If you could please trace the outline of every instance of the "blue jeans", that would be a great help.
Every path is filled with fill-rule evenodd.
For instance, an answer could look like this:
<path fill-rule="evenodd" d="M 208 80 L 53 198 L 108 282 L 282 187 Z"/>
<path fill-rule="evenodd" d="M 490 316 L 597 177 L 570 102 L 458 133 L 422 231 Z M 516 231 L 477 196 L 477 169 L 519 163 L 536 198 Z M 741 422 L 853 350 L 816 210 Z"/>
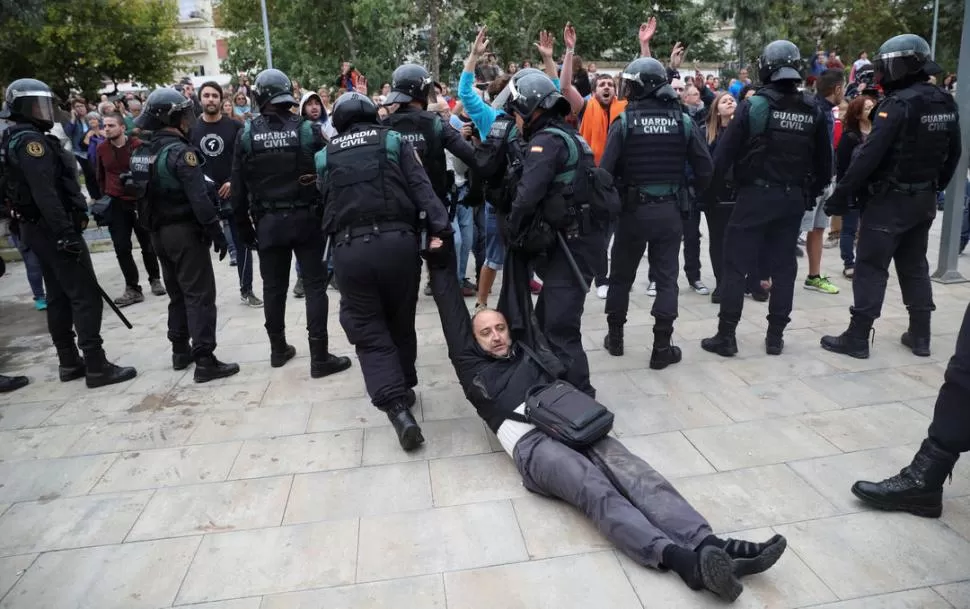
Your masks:
<path fill-rule="evenodd" d="M 854 268 L 855 264 L 855 242 L 860 220 L 860 210 L 854 209 L 843 214 L 842 219 L 842 227 L 840 233 L 840 246 L 841 256 L 845 269 Z"/>
<path fill-rule="evenodd" d="M 453 227 L 455 238 L 455 246 L 458 266 L 457 271 L 459 283 L 466 279 L 466 272 L 469 256 L 473 243 L 474 219 L 472 209 L 464 205 L 459 204 L 456 209 L 456 213 L 453 223 Z"/>
<path fill-rule="evenodd" d="M 236 261 L 237 250 L 233 236 L 233 222 L 224 218 L 222 221 L 223 231 L 228 244 L 228 253 L 231 260 Z"/>
<path fill-rule="evenodd" d="M 240 292 L 243 296 L 252 292 L 253 270 L 253 258 L 252 251 L 247 248 L 240 240 L 237 228 L 235 222 L 230 218 L 226 223 L 229 229 L 230 235 L 229 243 L 235 246 L 237 262 L 237 273 L 239 277 L 240 285 Z"/>
<path fill-rule="evenodd" d="M 27 248 L 15 234 L 9 233 L 10 240 L 21 253 L 26 269 L 27 278 L 35 300 L 45 298 L 45 294 L 42 271 L 40 262 L 35 252 Z"/>
<path fill-rule="evenodd" d="M 486 204 L 485 214 L 486 224 L 485 266 L 497 271 L 502 269 L 504 265 L 506 250 L 503 237 L 499 228 L 498 219 L 495 209 L 491 204 Z"/>

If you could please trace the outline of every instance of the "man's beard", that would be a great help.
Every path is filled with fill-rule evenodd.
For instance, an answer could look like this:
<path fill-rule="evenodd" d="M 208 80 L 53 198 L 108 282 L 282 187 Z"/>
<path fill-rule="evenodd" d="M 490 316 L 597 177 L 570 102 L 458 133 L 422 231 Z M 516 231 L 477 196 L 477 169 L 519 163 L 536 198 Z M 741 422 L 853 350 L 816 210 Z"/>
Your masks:
<path fill-rule="evenodd" d="M 213 116 L 217 115 L 221 113 L 221 105 L 205 105 L 204 108 L 204 112 L 206 115 Z"/>

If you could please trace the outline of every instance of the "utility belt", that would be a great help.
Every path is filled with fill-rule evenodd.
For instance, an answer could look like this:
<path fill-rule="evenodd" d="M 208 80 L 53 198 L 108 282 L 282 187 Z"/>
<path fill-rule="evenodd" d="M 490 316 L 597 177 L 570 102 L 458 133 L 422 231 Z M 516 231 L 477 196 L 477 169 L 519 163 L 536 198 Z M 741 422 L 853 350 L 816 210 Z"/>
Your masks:
<path fill-rule="evenodd" d="M 677 185 L 675 191 L 659 195 L 650 193 L 645 191 L 642 186 L 628 187 L 626 191 L 625 204 L 628 206 L 651 205 L 676 204 L 682 213 L 690 210 L 691 202 L 691 198 L 687 188 Z"/>
<path fill-rule="evenodd" d="M 916 183 L 902 183 L 890 178 L 868 184 L 867 189 L 870 195 L 880 195 L 889 192 L 895 192 L 907 194 L 915 194 L 931 192 L 935 192 L 937 190 L 935 181 L 928 181 Z"/>
<path fill-rule="evenodd" d="M 253 210 L 256 214 L 273 213 L 286 211 L 290 211 L 298 209 L 309 209 L 315 206 L 316 202 L 300 200 L 294 201 L 276 201 L 270 202 L 266 201 L 262 201 L 253 204 Z"/>
<path fill-rule="evenodd" d="M 784 183 L 765 180 L 758 178 L 756 178 L 742 185 L 747 186 L 752 186 L 762 188 L 775 188 L 784 189 L 786 193 L 796 189 L 801 190 L 805 190 L 805 185 L 800 183 Z"/>
<path fill-rule="evenodd" d="M 346 244 L 353 240 L 361 237 L 365 237 L 365 242 L 369 242 L 371 237 L 376 237 L 383 233 L 391 232 L 412 233 L 416 232 L 416 228 L 413 224 L 402 221 L 379 221 L 369 223 L 365 225 L 350 226 L 337 230 L 334 234 L 336 244 Z"/>

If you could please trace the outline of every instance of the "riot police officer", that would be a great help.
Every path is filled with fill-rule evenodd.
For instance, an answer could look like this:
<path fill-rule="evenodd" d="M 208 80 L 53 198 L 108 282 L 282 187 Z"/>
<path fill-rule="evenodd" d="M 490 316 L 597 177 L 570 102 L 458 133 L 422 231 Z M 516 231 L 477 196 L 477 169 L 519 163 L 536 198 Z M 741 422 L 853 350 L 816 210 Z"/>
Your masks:
<path fill-rule="evenodd" d="M 769 355 L 780 355 L 784 347 L 783 332 L 790 320 L 797 267 L 795 255 L 796 243 L 804 211 L 814 208 L 816 198 L 830 182 L 833 168 L 831 137 L 823 112 L 811 96 L 798 90 L 797 86 L 802 77 L 800 51 L 788 40 L 776 40 L 765 47 L 759 59 L 759 76 L 764 86 L 752 97 L 740 103 L 714 154 L 714 175 L 706 196 L 710 197 L 721 190 L 728 171 L 732 169 L 738 189 L 735 207 L 726 230 L 723 282 L 717 335 L 702 341 L 704 350 L 724 356 L 733 356 L 738 350 L 735 332 L 743 307 L 746 274 L 760 263 L 766 275 L 772 278 L 765 349 Z"/>
<path fill-rule="evenodd" d="M 324 146 L 322 135 L 311 123 L 290 110 L 297 105 L 290 79 L 280 70 L 268 69 L 259 73 L 254 83 L 254 97 L 261 114 L 246 124 L 237 137 L 231 180 L 232 205 L 241 240 L 259 250 L 260 272 L 263 280 L 265 324 L 271 347 L 271 367 L 281 367 L 296 354 L 295 348 L 286 342 L 284 317 L 291 261 L 294 254 L 303 272 L 312 378 L 319 378 L 348 369 L 351 364 L 349 358 L 330 355 L 327 330 L 328 298 L 326 292 L 327 269 L 322 260 L 324 239 L 320 223 L 322 207 L 316 185 L 313 155 Z"/>
<path fill-rule="evenodd" d="M 872 130 L 864 146 L 825 205 L 829 215 L 840 215 L 848 210 L 848 202 L 854 194 L 867 191 L 869 195 L 860 229 L 853 289 L 854 302 L 849 328 L 840 336 L 824 336 L 820 344 L 827 350 L 860 358 L 869 357 L 868 337 L 875 319 L 879 317 L 884 299 L 890 261 L 894 259 L 904 303 L 909 311 L 909 326 L 900 341 L 917 356 L 930 356 L 930 316 L 935 309 L 926 258 L 928 234 L 936 214 L 936 192 L 945 188 L 953 176 L 961 153 L 961 144 L 957 108 L 953 98 L 943 90 L 926 81 L 941 70 L 930 58 L 930 46 L 918 35 L 904 34 L 890 39 L 881 46 L 875 60 L 876 78 L 888 96 L 874 111 Z"/>
<path fill-rule="evenodd" d="M 414 148 L 403 135 L 379 124 L 377 107 L 365 95 L 350 92 L 340 97 L 332 111 L 332 124 L 338 133 L 316 157 L 317 178 L 325 203 L 324 227 L 330 238 L 341 297 L 340 320 L 350 342 L 354 344 L 372 403 L 387 414 L 397 433 L 402 448 L 409 452 L 424 442 L 421 430 L 408 408 L 414 404 L 417 375 L 415 367 L 417 344 L 414 324 L 420 274 L 418 234 L 426 227 L 418 227 L 418 209 L 426 212 L 431 235 L 450 231 L 448 212 L 436 196 Z"/>
<path fill-rule="evenodd" d="M 652 278 L 656 282 L 657 294 L 651 312 L 655 318 L 653 347 L 650 362 L 651 369 L 662 369 L 681 360 L 681 348 L 670 345 L 674 321 L 678 314 L 678 294 L 677 279 L 683 215 L 690 205 L 684 167 L 689 164 L 693 172 L 693 184 L 700 192 L 707 188 L 713 169 L 710 153 L 689 115 L 682 110 L 678 95 L 670 85 L 663 64 L 652 58 L 638 58 L 628 65 L 622 73 L 621 93 L 628 101 L 627 107 L 611 125 L 600 167 L 613 174 L 622 185 L 624 208 L 615 232 L 606 309 L 609 330 L 603 345 L 612 356 L 623 355 L 623 329 L 629 304 L 629 293 L 645 248 L 649 244 L 648 256 Z"/>
<path fill-rule="evenodd" d="M 131 367 L 120 367 L 106 360 L 100 334 L 102 318 L 102 298 L 88 250 L 82 234 L 87 224 L 87 206 L 79 188 L 73 156 L 64 153 L 56 137 L 44 134 L 54 126 L 54 108 L 50 88 L 38 79 L 18 79 L 8 86 L 0 117 L 15 122 L 3 134 L 0 144 L 0 194 L 19 221 L 23 241 L 39 258 L 48 292 L 47 320 L 49 332 L 57 350 L 60 381 L 65 382 L 85 377 L 87 386 L 91 388 L 122 382 L 136 377 L 136 370 Z M 84 355 L 83 360 L 78 351 L 79 346 Z"/>
<path fill-rule="evenodd" d="M 131 179 L 136 191 L 141 221 L 149 228 L 170 298 L 168 314 L 168 338 L 172 344 L 172 361 L 174 370 L 183 370 L 195 361 L 194 381 L 200 383 L 230 376 L 239 372 L 239 365 L 220 362 L 215 356 L 217 319 L 215 278 L 209 248 L 210 243 L 221 261 L 226 255 L 228 246 L 214 202 L 209 196 L 199 159 L 200 152 L 188 142 L 188 133 L 196 118 L 191 101 L 173 89 L 163 88 L 151 93 L 135 124 L 139 128 L 154 133 L 151 143 L 137 148 L 131 159 Z"/>
<path fill-rule="evenodd" d="M 592 206 L 586 188 L 577 189 L 578 181 L 584 180 L 595 165 L 590 147 L 564 119 L 570 110 L 570 105 L 547 75 L 529 72 L 514 75 L 509 84 L 510 95 L 506 110 L 517 117 L 527 149 L 521 175 L 507 221 L 508 243 L 520 250 L 527 249 L 544 257 L 543 288 L 535 309 L 537 320 L 552 349 L 567 366 L 565 379 L 577 388 L 593 396 L 596 390 L 590 385 L 588 360 L 582 345 L 581 324 L 588 282 L 593 278 L 599 254 L 605 246 L 605 229 L 609 219 Z M 586 285 L 580 286 L 573 268 L 574 262 Z M 559 231 L 563 241 L 554 235 Z"/>

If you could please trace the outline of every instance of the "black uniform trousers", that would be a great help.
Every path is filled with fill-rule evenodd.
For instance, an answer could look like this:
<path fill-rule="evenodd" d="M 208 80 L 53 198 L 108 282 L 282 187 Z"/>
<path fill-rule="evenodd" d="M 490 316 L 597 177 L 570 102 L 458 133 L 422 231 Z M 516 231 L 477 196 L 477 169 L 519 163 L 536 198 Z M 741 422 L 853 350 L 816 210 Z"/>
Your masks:
<path fill-rule="evenodd" d="M 681 211 L 682 237 L 684 256 L 684 270 L 687 281 L 691 284 L 701 279 L 700 246 L 700 224 L 701 212 L 695 209 L 685 212 Z M 652 265 L 649 265 L 648 280 L 652 282 L 657 282 Z"/>
<path fill-rule="evenodd" d="M 94 269 L 86 245 L 80 258 L 57 250 L 55 237 L 44 222 L 36 223 L 22 222 L 20 226 L 22 240 L 38 257 L 47 291 L 47 319 L 49 332 L 56 349 L 74 349 L 75 329 L 77 333 L 77 346 L 86 353 L 99 351 L 103 342 L 100 335 L 102 319 L 103 302 L 95 278 Z"/>
<path fill-rule="evenodd" d="M 956 453 L 970 451 L 970 305 L 968 305 L 957 340 L 955 354 L 951 357 L 944 375 L 944 383 L 939 393 L 928 435 L 947 450 Z"/>
<path fill-rule="evenodd" d="M 216 287 L 208 240 L 201 226 L 194 222 L 186 222 L 161 226 L 152 233 L 153 244 L 158 255 L 164 280 L 170 299 L 168 310 L 168 339 L 174 343 L 183 343 L 191 338 L 191 350 L 193 357 L 211 355 L 216 347 L 217 310 L 216 305 Z"/>
<path fill-rule="evenodd" d="M 936 214 L 936 198 L 933 192 L 907 193 L 891 191 L 869 201 L 863 213 L 859 234 L 853 283 L 854 306 L 850 309 L 853 314 L 872 320 L 880 316 L 888 280 L 889 262 L 894 260 L 904 304 L 911 313 L 935 311 L 926 256 L 929 232 Z"/>
<path fill-rule="evenodd" d="M 108 229 L 121 270 L 127 286 L 139 288 L 139 273 L 132 252 L 132 231 L 140 245 L 142 257 L 146 272 L 150 281 L 160 278 L 159 262 L 152 244 L 150 232 L 140 224 L 137 219 L 134 203 L 113 197 L 111 205 Z"/>
<path fill-rule="evenodd" d="M 336 244 L 334 250 L 334 268 L 341 294 L 340 321 L 350 343 L 355 346 L 368 393 L 374 405 L 383 411 L 405 395 L 408 389 L 417 385 L 416 361 L 417 343 L 414 325 L 420 278 L 420 265 L 417 237 L 413 231 L 395 230 L 373 235 L 361 236 Z"/>
<path fill-rule="evenodd" d="M 325 245 L 320 219 L 308 208 L 266 213 L 260 217 L 257 224 L 260 271 L 263 283 L 265 327 L 269 335 L 283 334 L 285 330 L 285 311 L 291 263 L 294 254 L 301 268 L 306 297 L 305 301 L 308 333 L 311 340 L 325 340 L 329 337 L 327 332 L 328 300 L 326 292 L 327 268 L 322 259 Z"/>
<path fill-rule="evenodd" d="M 583 392 L 595 397 L 595 390 L 590 383 L 588 359 L 582 345 L 581 322 L 587 293 L 579 284 L 566 255 L 558 244 L 548 250 L 546 261 L 541 270 L 543 288 L 536 302 L 535 309 L 536 319 L 552 350 L 563 363 L 566 369 L 565 379 Z M 605 247 L 605 226 L 595 226 L 588 232 L 569 237 L 565 241 L 587 285 L 593 279 L 598 258 Z"/>
<path fill-rule="evenodd" d="M 709 252 L 712 270 L 718 287 L 723 281 L 723 268 L 725 235 L 734 207 L 734 201 L 731 202 L 719 202 L 712 204 L 710 208 L 705 211 L 709 235 Z M 760 280 L 769 278 L 766 273 L 762 274 L 759 269 L 760 261 L 763 256 L 759 252 L 758 263 L 748 273 L 745 291 L 750 294 L 759 289 Z M 762 246 L 762 252 L 766 249 Z"/>
<path fill-rule="evenodd" d="M 675 200 L 644 203 L 627 203 L 618 221 L 612 251 L 608 294 L 605 307 L 608 324 L 614 326 L 626 324 L 629 302 L 629 294 L 641 259 L 646 249 L 648 257 L 649 271 L 656 283 L 657 293 L 651 312 L 655 318 L 672 321 L 678 317 L 678 292 L 677 283 L 679 255 L 682 238 L 682 216 Z"/>
<path fill-rule="evenodd" d="M 800 230 L 801 219 L 805 211 L 803 194 L 800 188 L 745 186 L 739 190 L 736 204 L 725 233 L 721 293 L 720 320 L 737 323 L 741 317 L 748 276 L 761 266 L 760 272 L 773 278 L 767 317 L 770 325 L 784 327 L 790 322 L 797 268 L 795 246 Z"/>

